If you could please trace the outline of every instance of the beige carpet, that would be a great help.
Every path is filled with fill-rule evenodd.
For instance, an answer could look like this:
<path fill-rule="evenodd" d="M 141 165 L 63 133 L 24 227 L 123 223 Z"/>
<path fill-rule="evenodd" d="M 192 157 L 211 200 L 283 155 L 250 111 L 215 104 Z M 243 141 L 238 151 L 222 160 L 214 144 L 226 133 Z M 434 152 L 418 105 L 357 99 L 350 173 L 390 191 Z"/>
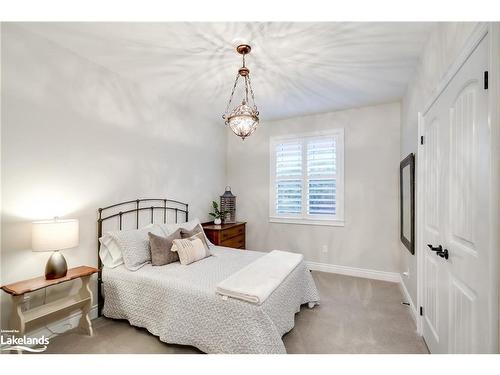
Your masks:
<path fill-rule="evenodd" d="M 296 316 L 295 328 L 283 337 L 284 342 L 288 353 L 428 353 L 425 343 L 415 332 L 416 328 L 407 306 L 400 304 L 403 298 L 398 284 L 319 272 L 312 272 L 322 300 L 320 305 L 311 310 L 304 306 Z M 146 330 L 130 326 L 127 321 L 118 321 L 105 318 L 99 318 L 93 321 L 94 329 L 94 337 L 84 336 L 75 330 L 67 332 L 51 339 L 47 353 L 200 353 L 197 349 L 185 346 L 165 344 Z"/>

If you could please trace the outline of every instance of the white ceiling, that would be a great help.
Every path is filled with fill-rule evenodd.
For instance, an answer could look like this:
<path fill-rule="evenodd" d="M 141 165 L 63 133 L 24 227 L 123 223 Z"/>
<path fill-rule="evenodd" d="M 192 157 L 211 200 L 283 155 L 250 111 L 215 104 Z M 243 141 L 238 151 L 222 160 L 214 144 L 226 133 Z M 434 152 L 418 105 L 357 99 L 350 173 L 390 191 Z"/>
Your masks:
<path fill-rule="evenodd" d="M 429 23 L 278 23 L 52 23 L 24 24 L 23 26 L 39 34 L 85 58 L 105 67 L 138 84 L 151 95 L 159 95 L 167 100 L 180 101 L 193 110 L 205 111 L 207 116 L 220 120 L 242 58 L 233 49 L 239 40 L 246 40 L 252 45 L 252 52 L 247 58 L 247 65 L 250 69 L 257 103 L 263 119 L 273 119 L 356 107 L 393 101 L 401 98 L 414 71 L 420 54 L 434 24 Z"/>

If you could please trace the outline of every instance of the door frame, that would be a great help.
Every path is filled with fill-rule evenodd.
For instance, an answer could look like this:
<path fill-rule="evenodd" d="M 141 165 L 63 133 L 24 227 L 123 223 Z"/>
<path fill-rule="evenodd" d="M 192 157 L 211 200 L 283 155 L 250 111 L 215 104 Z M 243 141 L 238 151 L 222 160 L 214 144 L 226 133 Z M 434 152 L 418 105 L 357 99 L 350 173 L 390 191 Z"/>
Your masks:
<path fill-rule="evenodd" d="M 500 221 L 498 213 L 500 209 L 500 107 L 500 74 L 493 74 L 500 71 L 500 22 L 484 23 L 478 24 L 468 39 L 460 54 L 455 60 L 437 86 L 422 112 L 418 112 L 418 130 L 416 164 L 416 246 L 417 268 L 417 306 L 423 306 L 424 296 L 424 269 L 423 265 L 425 245 L 423 241 L 423 215 L 424 211 L 423 204 L 423 177 L 424 169 L 421 160 L 423 160 L 423 148 L 419 141 L 424 133 L 423 117 L 446 88 L 450 82 L 478 45 L 485 38 L 489 34 L 489 73 L 488 82 L 489 98 L 488 115 L 491 132 L 491 185 L 490 189 L 492 206 L 491 215 L 489 219 L 491 224 L 490 243 L 491 284 L 495 288 L 492 292 L 495 300 L 492 307 L 493 312 L 490 323 L 498 334 L 491 337 L 490 347 L 492 352 L 500 352 L 499 344 L 500 340 L 500 298 L 499 294 L 500 286 Z M 423 316 L 417 314 L 417 332 L 423 336 Z"/>

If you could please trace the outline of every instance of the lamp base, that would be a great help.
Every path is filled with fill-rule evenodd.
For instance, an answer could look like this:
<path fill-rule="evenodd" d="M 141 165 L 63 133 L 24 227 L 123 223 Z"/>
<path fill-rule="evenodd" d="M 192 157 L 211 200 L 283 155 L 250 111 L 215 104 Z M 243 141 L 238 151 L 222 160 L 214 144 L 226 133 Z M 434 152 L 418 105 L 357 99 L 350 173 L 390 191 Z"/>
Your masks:
<path fill-rule="evenodd" d="M 67 272 L 67 263 L 63 255 L 58 251 L 54 251 L 51 256 L 47 262 L 45 269 L 45 276 L 46 280 L 51 280 L 60 278 L 66 276 Z"/>

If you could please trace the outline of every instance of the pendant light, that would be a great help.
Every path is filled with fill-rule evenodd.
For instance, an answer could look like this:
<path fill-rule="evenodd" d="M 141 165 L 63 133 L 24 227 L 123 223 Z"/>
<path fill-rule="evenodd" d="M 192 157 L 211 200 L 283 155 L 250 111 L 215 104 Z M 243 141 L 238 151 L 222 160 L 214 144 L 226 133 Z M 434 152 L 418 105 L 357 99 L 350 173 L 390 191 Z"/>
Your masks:
<path fill-rule="evenodd" d="M 246 44 L 241 44 L 236 49 L 237 52 L 242 55 L 242 66 L 238 71 L 230 97 L 225 111 L 222 117 L 225 121 L 226 126 L 229 126 L 233 132 L 244 140 L 244 139 L 252 134 L 256 129 L 259 123 L 259 113 L 255 104 L 253 89 L 252 89 L 249 70 L 245 65 L 245 56 L 250 53 L 251 47 Z M 230 113 L 228 112 L 233 98 L 234 92 L 241 76 L 244 81 L 244 89 L 245 93 L 240 105 L 234 108 Z M 252 103 L 249 102 L 249 93 L 250 93 Z"/>

